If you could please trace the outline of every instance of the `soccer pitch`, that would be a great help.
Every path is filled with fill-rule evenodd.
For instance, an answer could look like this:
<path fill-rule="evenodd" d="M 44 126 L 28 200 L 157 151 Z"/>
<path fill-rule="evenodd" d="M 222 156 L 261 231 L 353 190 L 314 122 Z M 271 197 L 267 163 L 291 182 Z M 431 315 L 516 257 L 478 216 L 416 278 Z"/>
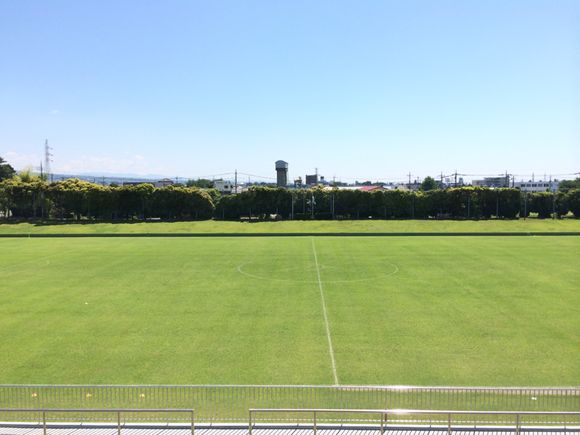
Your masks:
<path fill-rule="evenodd" d="M 580 378 L 580 238 L 576 237 L 275 237 L 31 239 L 0 239 L 0 384 L 335 384 L 549 386 L 577 385 Z"/>

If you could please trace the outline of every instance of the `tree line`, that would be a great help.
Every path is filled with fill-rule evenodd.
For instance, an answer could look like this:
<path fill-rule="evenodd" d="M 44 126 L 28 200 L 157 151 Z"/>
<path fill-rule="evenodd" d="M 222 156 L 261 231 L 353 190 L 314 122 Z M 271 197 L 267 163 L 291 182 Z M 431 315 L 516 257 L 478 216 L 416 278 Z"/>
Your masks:
<path fill-rule="evenodd" d="M 526 193 L 514 188 L 493 189 L 481 187 L 465 187 L 419 191 L 395 190 L 372 190 L 326 189 L 320 188 L 292 190 L 260 187 L 253 188 L 236 195 L 223 196 L 216 206 L 215 217 L 225 219 L 237 219 L 254 216 L 262 218 L 273 215 L 288 219 L 421 219 L 434 218 L 477 219 L 526 217 L 533 213 L 541 218 L 565 216 L 571 210 L 576 217 L 580 217 L 580 189 L 573 189 L 566 192 L 548 192 Z"/>
<path fill-rule="evenodd" d="M 6 216 L 17 218 L 67 219 L 78 220 L 84 219 L 95 220 L 141 220 L 149 218 L 160 218 L 170 220 L 192 220 L 212 218 L 215 206 L 210 192 L 197 188 L 181 186 L 168 186 L 159 189 L 148 183 L 126 186 L 105 186 L 76 179 L 69 179 L 53 183 L 49 183 L 37 178 L 24 181 L 17 177 L 0 182 L 0 211 Z"/>
<path fill-rule="evenodd" d="M 575 188 L 562 192 L 524 193 L 512 188 L 493 189 L 476 187 L 466 187 L 430 190 L 426 191 L 325 189 L 320 187 L 309 189 L 288 189 L 264 187 L 254 187 L 238 194 L 221 196 L 216 190 L 178 185 L 157 188 L 148 183 L 125 186 L 105 186 L 75 179 L 49 183 L 37 177 L 14 177 L 0 181 L 0 215 L 6 218 L 124 221 L 158 218 L 168 220 L 201 220 L 214 218 L 229 220 L 253 219 L 408 219 L 446 218 L 461 219 L 517 218 L 536 214 L 539 218 L 560 217 L 571 211 L 576 217 L 580 217 L 580 189 Z"/>

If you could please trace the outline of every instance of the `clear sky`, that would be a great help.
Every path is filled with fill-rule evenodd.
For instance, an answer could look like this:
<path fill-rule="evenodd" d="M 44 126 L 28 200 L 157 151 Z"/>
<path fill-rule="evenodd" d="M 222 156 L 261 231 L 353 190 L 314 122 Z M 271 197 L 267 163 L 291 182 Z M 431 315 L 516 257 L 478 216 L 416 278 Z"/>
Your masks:
<path fill-rule="evenodd" d="M 507 171 L 517 174 L 571 173 L 580 172 L 580 0 L 426 0 L 330 1 L 318 0 L 208 1 L 0 0 L 0 155 L 19 168 L 40 163 L 45 137 L 54 148 L 53 170 L 68 172 L 103 172 L 199 176 L 238 171 L 274 177 L 274 160 L 288 160 L 291 177 L 313 172 L 315 167 L 329 179 L 402 179 L 409 171 L 415 176 L 454 172 L 492 174 Z"/>

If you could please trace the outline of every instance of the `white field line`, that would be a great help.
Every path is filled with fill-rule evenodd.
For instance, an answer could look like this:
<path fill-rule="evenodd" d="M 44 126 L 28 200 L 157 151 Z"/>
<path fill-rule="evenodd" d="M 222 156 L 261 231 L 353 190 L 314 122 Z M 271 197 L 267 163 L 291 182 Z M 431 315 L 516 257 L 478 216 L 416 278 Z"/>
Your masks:
<path fill-rule="evenodd" d="M 312 246 L 317 274 L 317 279 L 321 298 L 323 315 L 325 324 L 326 332 L 331 360 L 332 369 L 334 381 L 334 385 L 339 385 L 336 366 L 335 357 L 330 330 L 329 322 L 327 312 L 326 305 L 323 288 L 315 245 L 314 238 L 311 238 Z"/>

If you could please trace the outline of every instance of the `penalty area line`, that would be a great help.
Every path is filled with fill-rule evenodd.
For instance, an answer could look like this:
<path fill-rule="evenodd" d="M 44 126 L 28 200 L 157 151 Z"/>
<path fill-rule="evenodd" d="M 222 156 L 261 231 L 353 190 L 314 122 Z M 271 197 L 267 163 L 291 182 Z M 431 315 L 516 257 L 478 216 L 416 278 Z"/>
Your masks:
<path fill-rule="evenodd" d="M 320 293 L 321 298 L 322 308 L 326 331 L 332 368 L 333 376 L 335 385 L 339 385 L 336 366 L 335 357 L 330 330 L 323 287 L 321 278 L 319 265 L 315 245 L 314 238 L 311 238 L 312 247 L 316 269 L 318 285 Z"/>

